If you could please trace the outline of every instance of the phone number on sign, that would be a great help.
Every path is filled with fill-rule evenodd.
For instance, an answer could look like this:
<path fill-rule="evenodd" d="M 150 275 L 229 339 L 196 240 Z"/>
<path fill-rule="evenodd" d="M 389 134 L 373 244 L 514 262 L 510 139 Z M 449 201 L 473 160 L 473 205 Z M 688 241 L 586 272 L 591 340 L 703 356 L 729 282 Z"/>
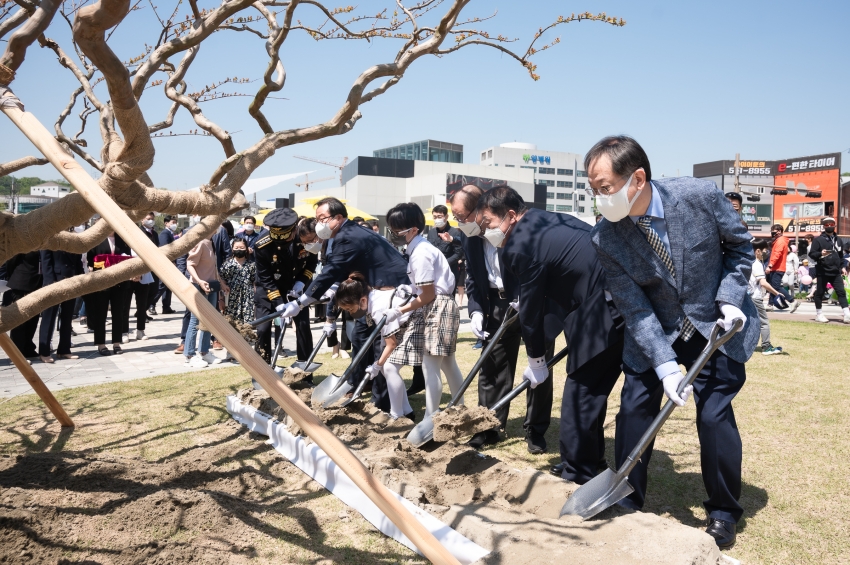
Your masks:
<path fill-rule="evenodd" d="M 758 168 L 753 167 L 753 168 L 738 168 L 738 174 L 759 175 L 771 175 L 772 173 L 770 167 Z M 733 175 L 735 174 L 735 168 L 730 166 L 728 174 Z"/>

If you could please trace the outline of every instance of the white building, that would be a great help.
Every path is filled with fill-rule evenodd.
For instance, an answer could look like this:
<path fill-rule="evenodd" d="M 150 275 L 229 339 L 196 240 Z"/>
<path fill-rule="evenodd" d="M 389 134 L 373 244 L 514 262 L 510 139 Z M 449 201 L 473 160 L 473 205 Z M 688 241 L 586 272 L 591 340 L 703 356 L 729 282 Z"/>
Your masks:
<path fill-rule="evenodd" d="M 587 185 L 587 175 L 583 165 L 584 155 L 564 152 L 540 150 L 534 144 L 514 142 L 488 148 L 480 152 L 480 164 L 489 167 L 497 167 L 501 169 L 519 169 L 532 171 L 535 184 L 546 186 L 546 194 L 545 209 L 553 212 L 568 213 L 581 217 L 594 217 L 593 199 L 584 192 Z"/>
<path fill-rule="evenodd" d="M 47 182 L 39 185 L 35 185 L 30 188 L 30 194 L 34 196 L 46 196 L 56 198 L 65 197 L 70 191 L 69 187 L 53 182 Z"/>
<path fill-rule="evenodd" d="M 317 194 L 343 199 L 350 205 L 382 219 L 389 209 L 401 202 L 415 202 L 425 211 L 438 204 L 446 204 L 448 196 L 465 184 L 475 184 L 486 190 L 491 187 L 508 184 L 519 192 L 529 205 L 541 208 L 545 207 L 545 193 L 540 190 L 535 191 L 534 174 L 530 169 L 502 167 L 498 169 L 484 166 L 459 163 L 366 157 L 361 156 L 354 159 L 342 171 L 343 187 L 325 188 L 290 195 L 290 202 L 297 206 L 315 198 Z"/>

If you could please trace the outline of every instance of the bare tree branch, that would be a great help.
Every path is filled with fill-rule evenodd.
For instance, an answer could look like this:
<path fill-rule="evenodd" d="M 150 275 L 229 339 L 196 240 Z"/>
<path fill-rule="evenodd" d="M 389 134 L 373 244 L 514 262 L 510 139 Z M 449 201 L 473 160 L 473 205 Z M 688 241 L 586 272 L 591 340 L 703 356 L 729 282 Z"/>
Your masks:
<path fill-rule="evenodd" d="M 21 8 L 12 16 L 0 23 L 0 38 L 4 37 L 7 33 L 16 28 L 24 22 L 26 21 L 29 15 L 25 9 Z"/>
<path fill-rule="evenodd" d="M 0 64 L 12 72 L 12 81 L 15 72 L 23 62 L 28 48 L 43 32 L 49 25 L 60 4 L 60 0 L 43 0 L 26 22 L 10 38 L 4 53 L 0 58 Z M 3 84 L 10 84 L 10 80 Z M 27 2 L 28 7 L 33 5 Z"/>
<path fill-rule="evenodd" d="M 32 156 L 28 156 L 8 162 L 4 164 L 0 164 L 0 177 L 11 174 L 27 167 L 44 165 L 48 162 L 46 159 Z"/>

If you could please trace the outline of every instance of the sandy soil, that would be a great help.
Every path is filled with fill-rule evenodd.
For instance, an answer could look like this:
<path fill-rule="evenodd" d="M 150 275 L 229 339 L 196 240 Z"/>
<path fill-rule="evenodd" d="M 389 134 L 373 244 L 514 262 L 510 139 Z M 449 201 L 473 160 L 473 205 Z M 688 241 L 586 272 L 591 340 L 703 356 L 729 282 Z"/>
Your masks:
<path fill-rule="evenodd" d="M 499 427 L 501 424 L 492 411 L 485 407 L 479 406 L 470 409 L 463 405 L 458 405 L 433 414 L 432 418 L 434 426 L 433 436 L 434 441 L 441 442 L 458 439 Z"/>
<path fill-rule="evenodd" d="M 321 411 L 319 416 L 342 440 L 349 444 L 375 475 L 388 487 L 434 514 L 483 547 L 494 550 L 483 563 L 553 563 L 558 555 L 572 563 L 596 563 L 715 564 L 722 558 L 712 539 L 703 532 L 651 514 L 633 512 L 618 508 L 605 511 L 596 519 L 584 522 L 574 517 L 558 518 L 561 505 L 578 486 L 536 471 L 514 469 L 502 462 L 451 440 L 442 443 L 432 442 L 418 450 L 404 439 L 414 424 L 406 419 L 393 420 L 370 404 L 359 401 L 346 408 Z M 264 392 L 245 389 L 236 394 L 246 402 L 286 423 L 288 419 Z M 457 422 L 474 422 L 466 411 L 446 419 Z"/>

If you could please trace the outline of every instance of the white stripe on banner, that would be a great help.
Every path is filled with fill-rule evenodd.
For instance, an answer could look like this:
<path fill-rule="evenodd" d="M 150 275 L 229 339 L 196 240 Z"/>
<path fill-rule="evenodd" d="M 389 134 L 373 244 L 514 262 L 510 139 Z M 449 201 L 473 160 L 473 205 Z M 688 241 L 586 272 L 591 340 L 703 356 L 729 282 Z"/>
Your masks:
<path fill-rule="evenodd" d="M 368 521 L 385 534 L 411 549 L 421 554 L 414 545 L 386 516 L 338 467 L 318 445 L 306 441 L 304 437 L 293 436 L 286 427 L 255 408 L 242 403 L 234 396 L 227 396 L 227 410 L 236 420 L 252 431 L 268 436 L 274 448 L 304 472 L 327 489 L 350 507 L 358 511 Z M 390 491 L 450 553 L 464 565 L 477 561 L 490 553 L 436 518 L 396 493 Z"/>

